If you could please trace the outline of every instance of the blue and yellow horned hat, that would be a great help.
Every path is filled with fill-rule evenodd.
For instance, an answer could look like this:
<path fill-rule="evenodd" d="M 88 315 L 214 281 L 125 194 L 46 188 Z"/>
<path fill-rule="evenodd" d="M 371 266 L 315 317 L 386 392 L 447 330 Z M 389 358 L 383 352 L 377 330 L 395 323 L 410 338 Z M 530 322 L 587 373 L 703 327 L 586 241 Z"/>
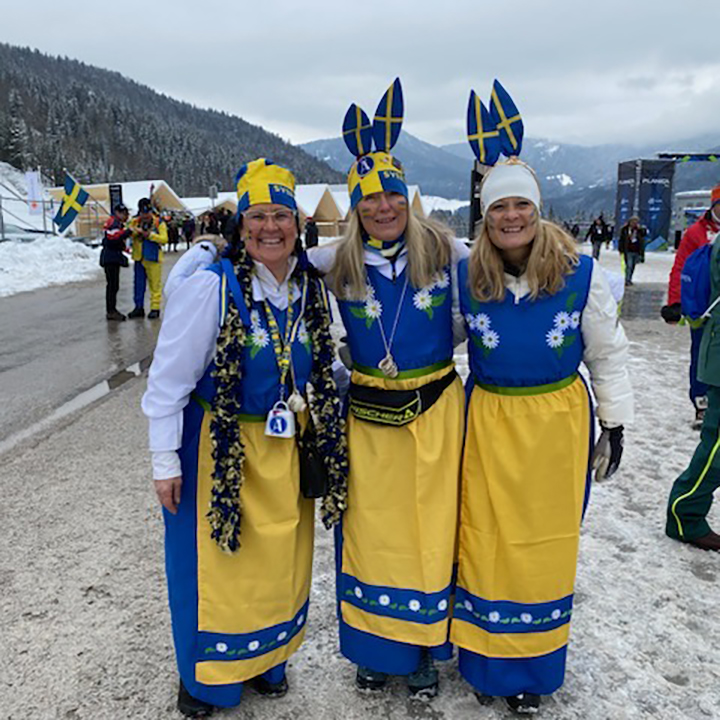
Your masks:
<path fill-rule="evenodd" d="M 400 81 L 397 77 L 383 96 L 376 110 L 372 125 L 366 114 L 360 107 L 353 103 L 348 110 L 343 121 L 343 139 L 350 152 L 357 158 L 350 170 L 348 177 L 348 189 L 353 210 L 362 197 L 378 192 L 397 192 L 407 198 L 408 192 L 403 168 L 400 162 L 389 153 L 399 139 L 403 118 L 403 99 Z M 374 141 L 376 151 L 371 150 Z"/>
<path fill-rule="evenodd" d="M 524 129 L 522 118 L 513 100 L 499 81 L 495 80 L 492 88 L 489 111 L 475 92 L 471 90 L 467 114 L 467 136 L 471 147 L 479 162 L 492 168 L 485 176 L 481 186 L 480 199 L 483 214 L 495 201 L 508 197 L 521 197 L 530 200 L 539 210 L 541 205 L 540 189 L 534 171 L 518 157 L 521 151 Z M 498 163 L 501 154 L 505 155 L 508 160 Z"/>
<path fill-rule="evenodd" d="M 297 212 L 297 207 L 295 199 L 295 178 L 290 171 L 265 158 L 260 158 L 243 165 L 237 173 L 235 179 L 238 201 L 237 213 L 242 213 L 249 207 L 256 204 L 273 203 L 284 205 Z"/>

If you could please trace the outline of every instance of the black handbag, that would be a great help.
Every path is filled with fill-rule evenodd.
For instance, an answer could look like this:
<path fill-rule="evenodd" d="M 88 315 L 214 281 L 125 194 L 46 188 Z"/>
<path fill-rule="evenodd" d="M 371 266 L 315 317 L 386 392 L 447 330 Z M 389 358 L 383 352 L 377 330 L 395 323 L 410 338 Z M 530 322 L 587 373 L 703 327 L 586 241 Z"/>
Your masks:
<path fill-rule="evenodd" d="M 296 434 L 299 454 L 300 478 L 300 488 L 304 498 L 323 498 L 328 492 L 328 474 L 322 457 L 317 446 L 317 436 L 313 422 L 310 418 L 304 432 Z"/>

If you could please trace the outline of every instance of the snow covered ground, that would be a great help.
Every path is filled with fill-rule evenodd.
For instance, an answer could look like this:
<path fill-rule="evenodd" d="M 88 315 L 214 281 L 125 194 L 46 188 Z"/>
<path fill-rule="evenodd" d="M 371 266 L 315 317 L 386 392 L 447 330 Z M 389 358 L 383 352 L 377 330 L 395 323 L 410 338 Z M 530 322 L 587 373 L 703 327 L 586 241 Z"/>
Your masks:
<path fill-rule="evenodd" d="M 165 591 L 162 552 L 162 522 L 152 490 L 146 447 L 146 423 L 138 408 L 143 382 L 131 383 L 29 447 L 0 457 L 3 498 L 0 507 L 0 606 L 3 652 L 0 661 L 0 715 L 10 718 L 175 718 L 176 678 Z M 624 321 L 632 345 L 629 366 L 636 394 L 636 422 L 627 430 L 625 456 L 616 478 L 594 488 L 583 528 L 566 684 L 544 703 L 541 717 L 554 720 L 711 720 L 720 718 L 720 621 L 716 607 L 720 557 L 672 541 L 664 536 L 665 504 L 670 485 L 688 462 L 699 436 L 689 428 L 693 412 L 687 397 L 688 331 L 662 323 L 654 311 L 651 318 Z M 248 692 L 238 708 L 217 713 L 219 718 L 357 720 L 395 718 L 405 720 L 502 720 L 510 717 L 499 700 L 482 707 L 459 675 L 455 660 L 441 665 L 441 695 L 429 705 L 411 704 L 399 678 L 379 697 L 360 696 L 353 688 L 354 668 L 337 652 L 332 536 L 318 525 L 310 615 L 306 641 L 289 663 L 290 693 L 274 702 Z M 650 293 L 643 283 L 665 283 L 672 256 L 650 255 L 630 293 Z M 602 264 L 618 269 L 617 254 L 603 251 Z M 716 530 L 720 527 L 720 513 L 714 508 L 709 517 Z"/>
<path fill-rule="evenodd" d="M 0 297 L 53 285 L 101 278 L 102 270 L 99 266 L 99 248 L 91 248 L 80 243 L 61 236 L 42 236 L 31 242 L 7 241 L 0 244 Z"/>

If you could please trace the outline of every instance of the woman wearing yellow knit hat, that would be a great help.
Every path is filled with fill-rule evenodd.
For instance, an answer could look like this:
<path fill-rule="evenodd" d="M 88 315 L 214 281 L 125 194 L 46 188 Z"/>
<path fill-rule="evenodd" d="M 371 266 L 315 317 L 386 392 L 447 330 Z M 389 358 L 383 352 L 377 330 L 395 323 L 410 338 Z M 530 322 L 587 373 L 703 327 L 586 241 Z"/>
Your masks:
<path fill-rule="evenodd" d="M 237 705 L 248 682 L 263 695 L 277 696 L 286 693 L 285 663 L 303 640 L 308 609 L 313 540 L 313 499 L 323 494 L 323 519 L 328 526 L 336 522 L 345 506 L 347 458 L 344 428 L 331 367 L 334 355 L 327 298 L 321 281 L 295 253 L 299 231 L 292 173 L 262 158 L 246 164 L 238 174 L 238 225 L 231 252 L 218 263 L 191 275 L 169 297 L 142 407 L 150 422 L 150 443 L 156 492 L 164 508 L 168 588 L 180 684 L 178 707 L 186 716 L 207 716 L 215 706 Z M 307 476 L 309 409 L 313 416 L 319 462 Z M 313 483 L 322 475 L 328 483 L 324 489 Z M 307 397 L 307 384 L 313 384 L 312 398 Z"/>
<path fill-rule="evenodd" d="M 448 630 L 457 520 L 458 482 L 463 425 L 463 392 L 453 364 L 453 308 L 457 294 L 454 279 L 456 263 L 468 250 L 443 227 L 415 215 L 409 205 L 403 167 L 390 152 L 400 133 L 403 110 L 400 84 L 397 79 L 380 101 L 373 124 L 359 107 L 352 105 L 345 118 L 343 138 L 356 159 L 347 178 L 352 210 L 346 234 L 338 244 L 317 248 L 309 253 L 312 262 L 329 274 L 347 333 L 352 360 L 348 441 L 352 461 L 348 487 L 348 506 L 337 534 L 337 582 L 341 652 L 357 666 L 357 687 L 368 690 L 382 690 L 389 675 L 405 675 L 412 698 L 432 698 L 439 689 L 433 659 L 449 658 Z"/>

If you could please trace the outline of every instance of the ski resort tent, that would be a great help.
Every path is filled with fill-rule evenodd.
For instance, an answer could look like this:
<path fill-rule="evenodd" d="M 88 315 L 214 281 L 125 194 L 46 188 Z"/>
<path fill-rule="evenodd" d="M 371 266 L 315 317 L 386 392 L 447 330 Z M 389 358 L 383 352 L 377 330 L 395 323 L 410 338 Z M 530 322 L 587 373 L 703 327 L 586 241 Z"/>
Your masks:
<path fill-rule="evenodd" d="M 179 212 L 187 212 L 187 208 L 180 198 L 164 180 L 145 180 L 132 182 L 118 183 L 122 188 L 122 201 L 128 207 L 131 216 L 136 213 L 139 199 L 146 197 L 150 197 L 156 209 L 160 211 Z M 75 221 L 76 235 L 90 237 L 100 234 L 103 225 L 110 213 L 110 196 L 108 183 L 83 185 L 83 189 L 88 193 L 90 197 Z M 64 192 L 64 187 L 56 187 L 49 190 L 52 198 L 57 202 L 61 202 Z"/>
<path fill-rule="evenodd" d="M 219 192 L 217 197 L 214 200 L 208 197 L 185 197 L 180 199 L 191 213 L 197 217 L 204 213 L 214 210 L 226 209 L 234 214 L 237 210 L 237 197 L 236 192 Z"/>
<path fill-rule="evenodd" d="M 340 224 L 344 219 L 344 213 L 338 205 L 328 185 L 324 184 L 310 184 L 308 185 L 297 185 L 296 190 L 296 199 L 300 214 L 301 224 L 304 225 L 306 217 L 312 217 L 316 223 L 320 236 L 336 237 L 341 234 Z"/>

